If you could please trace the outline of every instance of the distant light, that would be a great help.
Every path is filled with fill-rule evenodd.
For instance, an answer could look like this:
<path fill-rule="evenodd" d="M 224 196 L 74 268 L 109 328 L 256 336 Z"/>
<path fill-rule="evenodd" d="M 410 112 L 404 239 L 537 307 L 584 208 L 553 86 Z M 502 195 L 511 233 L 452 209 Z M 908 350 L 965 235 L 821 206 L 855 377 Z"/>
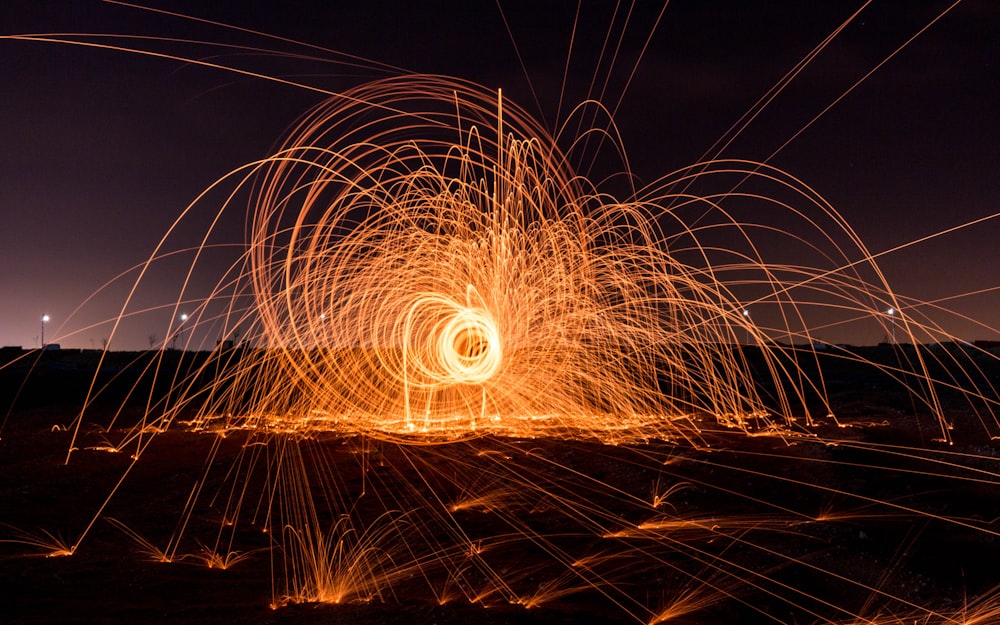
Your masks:
<path fill-rule="evenodd" d="M 44 349 L 45 347 L 45 325 L 50 319 L 49 314 L 44 314 L 41 318 L 41 330 L 39 340 L 40 347 Z"/>
<path fill-rule="evenodd" d="M 890 308 L 887 310 L 887 314 L 891 316 L 895 315 L 895 311 L 896 312 L 894 308 Z"/>
<path fill-rule="evenodd" d="M 188 315 L 186 313 L 182 313 L 180 316 L 181 323 L 187 320 L 188 319 Z"/>
<path fill-rule="evenodd" d="M 749 309 L 745 309 L 741 312 L 744 317 L 748 317 L 750 316 L 750 312 Z"/>
<path fill-rule="evenodd" d="M 319 316 L 320 321 L 321 320 L 325 320 L 326 319 L 326 315 L 325 313 L 321 313 Z"/>

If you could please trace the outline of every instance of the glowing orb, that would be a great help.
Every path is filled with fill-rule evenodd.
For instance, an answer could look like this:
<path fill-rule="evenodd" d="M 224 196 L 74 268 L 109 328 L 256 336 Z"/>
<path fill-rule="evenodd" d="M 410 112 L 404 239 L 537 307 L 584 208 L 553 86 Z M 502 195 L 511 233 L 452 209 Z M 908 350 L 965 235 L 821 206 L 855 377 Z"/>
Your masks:
<path fill-rule="evenodd" d="M 501 339 L 495 323 L 485 310 L 455 306 L 454 310 L 446 311 L 446 316 L 427 331 L 427 337 L 433 344 L 423 351 L 435 355 L 431 363 L 414 363 L 416 368 L 428 378 L 442 385 L 467 384 L 481 384 L 489 380 L 500 367 L 502 359 Z M 410 332 L 408 337 L 421 334 Z M 441 302 L 446 306 L 453 303 Z"/>

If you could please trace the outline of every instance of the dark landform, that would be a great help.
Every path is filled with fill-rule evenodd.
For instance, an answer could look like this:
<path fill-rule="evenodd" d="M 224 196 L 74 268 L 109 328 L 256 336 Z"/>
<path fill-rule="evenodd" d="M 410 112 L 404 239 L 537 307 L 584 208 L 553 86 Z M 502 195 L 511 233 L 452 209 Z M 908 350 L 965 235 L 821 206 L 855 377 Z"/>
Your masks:
<path fill-rule="evenodd" d="M 1000 451 L 985 403 L 966 392 L 1000 387 L 1000 365 L 987 346 L 949 345 L 801 348 L 790 352 L 809 378 L 821 370 L 834 417 L 812 395 L 805 400 L 818 422 L 800 437 L 757 436 L 705 426 L 694 444 L 680 439 L 611 447 L 587 440 L 514 440 L 489 437 L 445 445 L 413 446 L 328 434 L 297 442 L 304 456 L 326 460 L 302 465 L 315 489 L 324 484 L 323 471 L 335 473 L 338 496 L 350 502 L 357 526 L 377 526 L 386 510 L 395 510 L 406 525 L 380 545 L 400 564 L 399 537 L 409 541 L 409 554 L 427 554 L 448 530 L 447 515 L 423 513 L 437 501 L 452 502 L 481 480 L 512 490 L 510 510 L 462 509 L 453 513 L 471 541 L 507 536 L 483 556 L 520 596 L 540 596 L 566 567 L 552 563 L 552 549 L 592 556 L 595 570 L 614 582 L 609 587 L 552 594 L 537 607 L 514 606 L 497 594 L 470 604 L 458 580 L 441 606 L 417 570 L 402 576 L 378 595 L 338 604 L 290 603 L 274 608 L 284 591 L 278 547 L 251 512 L 232 534 L 240 559 L 224 570 L 196 558 L 219 536 L 220 503 L 209 496 L 187 516 L 182 513 L 194 485 L 204 478 L 204 492 L 227 492 L 232 467 L 249 439 L 237 432 L 227 438 L 175 428 L 157 435 L 103 509 L 104 501 L 131 462 L 127 453 L 101 453 L 101 446 L 142 419 L 150 398 L 168 400 L 173 381 L 205 363 L 211 354 L 175 351 L 106 354 L 88 350 L 4 351 L 0 376 L 0 587 L 3 593 L 1 623 L 345 623 L 370 624 L 630 623 L 626 594 L 653 609 L 690 589 L 716 588 L 719 593 L 700 610 L 677 616 L 674 623 L 817 622 L 816 613 L 848 623 L 847 614 L 903 613 L 907 603 L 953 614 L 999 585 Z M 649 498 L 653 487 L 684 484 L 662 512 L 698 522 L 655 540 L 606 535 L 651 518 L 650 510 L 620 493 Z M 934 417 L 904 387 L 927 388 L 924 380 L 905 372 L 920 353 L 928 358 L 954 442 L 945 444 Z M 182 559 L 160 563 L 141 542 L 164 546 L 186 518 Z M 56 538 L 71 544 L 100 509 L 96 522 L 72 557 L 43 557 Z M 75 420 L 93 381 L 102 391 L 88 408 L 70 463 L 65 463 Z M 262 467 L 246 472 L 246 501 L 260 502 L 268 480 Z M 758 349 L 735 347 L 745 353 L 764 394 L 771 394 Z M 447 567 L 427 566 L 435 580 Z M 208 457 L 221 469 L 205 471 Z M 97 426 L 116 420 L 109 432 Z M 226 360 L 242 358 L 238 348 Z M 210 382 L 207 372 L 193 381 Z"/>

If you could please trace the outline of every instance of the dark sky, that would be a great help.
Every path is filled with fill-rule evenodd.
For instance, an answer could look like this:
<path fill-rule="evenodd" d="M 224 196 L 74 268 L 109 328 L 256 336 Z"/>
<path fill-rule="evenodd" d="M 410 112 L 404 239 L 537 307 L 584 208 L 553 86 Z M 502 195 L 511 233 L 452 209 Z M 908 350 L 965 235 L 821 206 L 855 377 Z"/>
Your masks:
<path fill-rule="evenodd" d="M 109 326 L 91 324 L 114 317 L 132 281 L 125 280 L 98 294 L 73 317 L 72 312 L 107 281 L 145 259 L 184 207 L 212 182 L 238 166 L 266 155 L 291 122 L 323 98 L 315 92 L 182 62 L 64 43 L 1 39 L 0 54 L 0 345 L 37 346 L 42 313 L 51 315 L 45 339 L 76 347 L 100 346 Z M 101 34 L 92 41 L 216 62 L 334 90 L 386 75 L 375 61 L 422 73 L 451 74 L 497 88 L 553 125 L 576 2 L 500 2 L 540 102 L 535 106 L 500 11 L 493 2 L 373 2 L 347 8 L 333 2 L 148 2 L 144 4 L 309 43 L 371 60 L 360 69 L 320 60 L 274 58 L 248 52 L 249 46 L 335 58 L 333 54 L 126 6 L 87 1 L 6 0 L 0 4 L 0 34 Z M 876 252 L 1000 211 L 1000 66 L 1000 4 L 991 0 L 962 1 L 770 161 L 806 182 L 826 197 Z M 669 3 L 616 117 L 633 170 L 645 183 L 695 161 L 770 87 L 863 3 L 859 2 L 721 2 L 690 0 Z M 764 159 L 860 78 L 951 5 L 951 1 L 874 1 L 723 153 L 731 158 Z M 1000 218 L 888 255 L 880 261 L 893 287 L 903 294 L 927 301 L 1000 286 Z M 585 2 L 562 110 L 585 97 L 589 83 L 609 77 L 608 55 L 601 61 L 600 45 L 609 27 L 620 28 L 624 13 L 613 19 L 614 2 Z M 661 8 L 645 1 L 633 13 L 603 100 L 613 106 Z M 944 305 L 991 327 L 1000 327 L 1000 292 L 953 299 Z M 151 333 L 162 339 L 169 313 L 160 310 L 128 323 L 117 348 L 144 348 Z M 170 305 L 176 297 L 176 271 L 183 263 L 152 276 L 138 306 Z M 999 337 L 996 332 L 949 315 L 940 316 L 944 328 L 966 339 Z M 867 344 L 881 339 L 878 328 L 872 328 L 826 339 Z M 203 223 L 195 219 L 173 239 L 174 247 L 194 243 Z M 112 34 L 198 40 L 216 45 L 116 38 Z"/>

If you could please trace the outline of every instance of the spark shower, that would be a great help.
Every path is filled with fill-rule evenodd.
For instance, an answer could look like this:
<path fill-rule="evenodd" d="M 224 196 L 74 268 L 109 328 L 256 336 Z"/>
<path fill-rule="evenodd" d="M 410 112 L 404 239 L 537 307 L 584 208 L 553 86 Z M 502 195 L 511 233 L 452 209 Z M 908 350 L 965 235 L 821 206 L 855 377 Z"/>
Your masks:
<path fill-rule="evenodd" d="M 918 596 L 821 560 L 815 542 L 872 519 L 934 522 L 975 536 L 996 535 L 990 523 L 953 518 L 860 484 L 845 493 L 802 470 L 847 465 L 832 448 L 852 449 L 856 470 L 874 480 L 898 470 L 964 485 L 971 477 L 996 485 L 994 456 L 950 452 L 959 402 L 984 450 L 998 432 L 996 391 L 977 372 L 996 356 L 956 343 L 922 304 L 893 291 L 873 254 L 832 205 L 806 183 L 764 162 L 710 157 L 636 189 L 629 175 L 599 180 L 583 164 L 612 162 L 628 173 L 627 150 L 615 136 L 612 112 L 592 100 L 575 109 L 555 132 L 498 90 L 458 78 L 407 74 L 369 81 L 331 95 L 298 120 L 272 154 L 229 173 L 188 206 L 137 275 L 118 322 L 143 314 L 133 303 L 158 264 L 190 257 L 160 350 L 135 365 L 167 392 L 151 392 L 140 417 L 91 415 L 104 390 L 96 383 L 69 431 L 68 464 L 97 448 L 132 457 L 108 493 L 63 545 L 22 539 L 49 555 L 73 555 L 103 517 L 160 562 L 228 567 L 254 556 L 272 561 L 274 608 L 301 602 L 425 602 L 536 607 L 594 602 L 627 621 L 649 623 L 713 615 L 720 605 L 779 622 L 986 623 L 1000 602 L 995 592 L 957 606 L 946 598 Z M 109 515 L 121 488 L 167 435 L 207 442 L 204 465 L 168 536 L 149 537 L 132 519 Z M 868 443 L 856 430 L 903 428 L 843 416 L 823 374 L 830 362 L 866 365 L 907 393 L 913 408 L 905 427 L 921 428 L 926 445 Z M 875 323 L 893 337 L 884 361 L 817 341 L 817 326 Z M 215 225 L 244 214 L 246 238 L 221 272 L 204 259 L 233 248 Z M 207 214 L 209 224 L 196 244 L 178 250 L 172 235 L 194 216 Z M 773 481 L 766 491 L 738 492 L 741 477 Z M 691 490 L 712 492 L 721 507 L 687 498 Z M 104 444 L 87 447 L 96 423 Z M 206 293 L 194 286 L 215 270 Z"/>

